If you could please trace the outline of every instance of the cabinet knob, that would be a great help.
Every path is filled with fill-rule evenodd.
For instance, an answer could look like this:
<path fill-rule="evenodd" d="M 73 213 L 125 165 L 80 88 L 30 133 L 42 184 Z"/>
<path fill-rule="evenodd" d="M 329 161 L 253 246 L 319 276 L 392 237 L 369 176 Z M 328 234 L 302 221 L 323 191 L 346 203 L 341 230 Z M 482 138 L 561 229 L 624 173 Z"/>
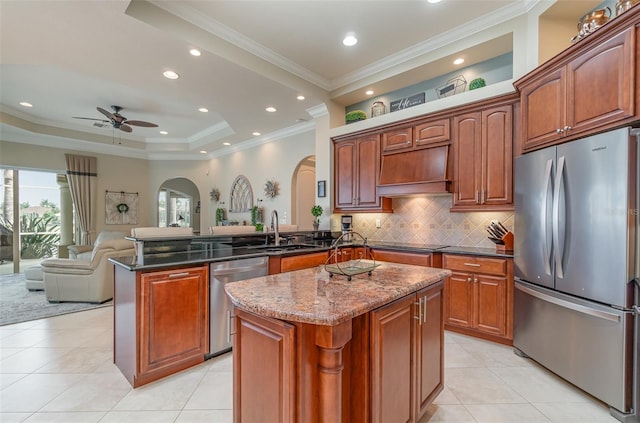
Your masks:
<path fill-rule="evenodd" d="M 566 126 L 562 129 L 564 129 L 564 131 L 568 131 L 572 129 L 572 127 L 570 126 Z"/>
<path fill-rule="evenodd" d="M 467 279 L 467 282 L 471 282 L 472 280 L 471 276 L 470 278 L 469 276 Z"/>
<path fill-rule="evenodd" d="M 564 130 L 561 128 L 559 128 L 555 131 L 559 134 L 563 133 Z"/>
<path fill-rule="evenodd" d="M 474 278 L 474 282 L 477 283 L 478 282 L 478 278 L 476 278 L 478 277 Z"/>

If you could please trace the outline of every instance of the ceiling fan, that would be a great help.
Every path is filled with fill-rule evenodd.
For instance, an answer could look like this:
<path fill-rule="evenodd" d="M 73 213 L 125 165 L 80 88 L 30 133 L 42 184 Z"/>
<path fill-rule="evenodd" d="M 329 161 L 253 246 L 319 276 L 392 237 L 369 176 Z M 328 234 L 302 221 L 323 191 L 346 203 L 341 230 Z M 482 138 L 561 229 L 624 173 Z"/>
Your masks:
<path fill-rule="evenodd" d="M 78 119 L 93 120 L 111 124 L 114 128 L 128 133 L 132 132 L 131 126 L 150 127 L 157 127 L 158 125 L 153 123 L 137 120 L 130 120 L 118 113 L 123 109 L 121 106 L 111 105 L 112 113 L 98 106 L 97 110 L 108 118 L 109 120 L 83 117 L 72 117 Z"/>

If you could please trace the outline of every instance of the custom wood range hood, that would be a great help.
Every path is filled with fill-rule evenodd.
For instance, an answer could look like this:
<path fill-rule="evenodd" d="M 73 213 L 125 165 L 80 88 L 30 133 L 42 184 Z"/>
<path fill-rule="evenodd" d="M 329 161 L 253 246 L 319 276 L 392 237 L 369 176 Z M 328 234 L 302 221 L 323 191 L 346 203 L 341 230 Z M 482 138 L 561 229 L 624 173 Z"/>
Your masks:
<path fill-rule="evenodd" d="M 381 168 L 377 191 L 378 195 L 389 197 L 407 195 L 429 193 L 451 193 L 451 181 L 449 177 L 449 144 L 439 146 L 384 155 L 381 158 Z"/>

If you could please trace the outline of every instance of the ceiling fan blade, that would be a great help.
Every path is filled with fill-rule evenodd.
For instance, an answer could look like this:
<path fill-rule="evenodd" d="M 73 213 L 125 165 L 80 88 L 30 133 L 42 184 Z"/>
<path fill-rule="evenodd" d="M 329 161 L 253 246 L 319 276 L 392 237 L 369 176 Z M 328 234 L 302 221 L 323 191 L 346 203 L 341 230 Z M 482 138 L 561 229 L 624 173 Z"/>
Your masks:
<path fill-rule="evenodd" d="M 104 115 L 111 121 L 115 120 L 114 119 L 114 115 L 108 111 L 100 107 L 97 107 L 97 110 Z"/>
<path fill-rule="evenodd" d="M 128 120 L 125 122 L 128 126 L 129 125 L 144 127 L 157 127 L 158 125 L 156 124 L 144 121 L 134 120 Z"/>
<path fill-rule="evenodd" d="M 123 124 L 119 126 L 119 129 L 122 131 L 130 133 L 132 132 L 132 128 L 131 127 L 124 124 Z"/>
<path fill-rule="evenodd" d="M 103 119 L 90 118 L 84 117 L 71 117 L 76 119 L 93 120 L 108 123 L 112 122 L 111 121 Z"/>

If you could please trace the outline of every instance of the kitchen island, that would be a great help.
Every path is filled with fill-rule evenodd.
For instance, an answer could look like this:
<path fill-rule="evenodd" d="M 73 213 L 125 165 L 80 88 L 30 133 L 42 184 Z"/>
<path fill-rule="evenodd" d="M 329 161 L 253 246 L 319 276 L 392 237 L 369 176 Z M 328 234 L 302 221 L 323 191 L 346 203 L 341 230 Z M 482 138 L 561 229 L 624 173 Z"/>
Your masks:
<path fill-rule="evenodd" d="M 226 291 L 235 307 L 234 366 L 234 422 L 268 421 L 291 422 L 359 422 L 418 421 L 443 387 L 443 348 L 442 293 L 445 277 L 452 273 L 448 270 L 381 262 L 369 277 L 366 273 L 354 276 L 349 282 L 344 275 L 330 276 L 323 266 L 227 284 Z"/>

